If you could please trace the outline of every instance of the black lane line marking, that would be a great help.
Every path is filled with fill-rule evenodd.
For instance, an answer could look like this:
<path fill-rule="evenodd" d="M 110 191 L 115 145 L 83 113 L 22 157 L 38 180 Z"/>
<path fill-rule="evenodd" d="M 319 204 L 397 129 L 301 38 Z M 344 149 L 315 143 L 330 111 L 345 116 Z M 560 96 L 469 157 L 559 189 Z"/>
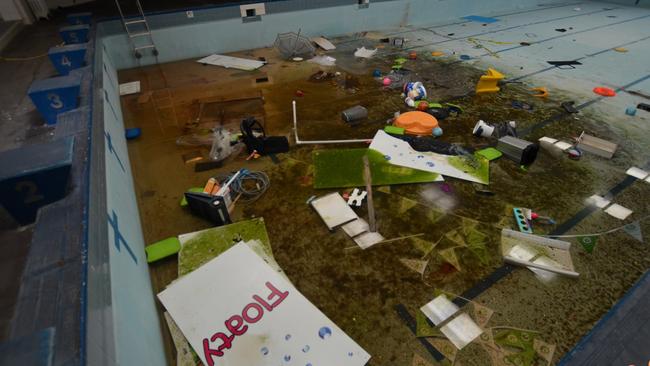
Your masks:
<path fill-rule="evenodd" d="M 555 115 L 528 128 L 521 131 L 520 135 L 523 137 L 537 130 L 561 119 L 569 115 L 569 113 L 564 111 Z M 650 79 L 650 74 L 647 75 L 618 88 L 614 91 L 618 92 L 622 91 L 630 87 L 647 80 Z M 592 105 L 606 98 L 601 96 L 581 104 L 575 107 L 578 111 Z"/>
<path fill-rule="evenodd" d="M 576 61 L 580 61 L 589 58 L 597 56 L 608 52 L 612 52 L 614 48 L 617 48 L 627 46 L 641 42 L 646 41 L 644 40 L 650 39 L 650 35 L 642 38 L 632 41 L 614 46 L 595 53 L 585 55 L 585 56 L 575 59 Z M 547 71 L 555 69 L 556 67 L 552 66 L 533 72 L 514 78 L 506 80 L 509 82 L 514 82 L 532 76 L 540 74 Z"/>
<path fill-rule="evenodd" d="M 570 33 L 567 32 L 557 36 L 551 37 L 538 41 L 534 42 L 533 45 L 541 44 L 545 42 L 579 34 L 596 30 L 604 29 L 609 27 L 643 19 L 650 17 L 650 15 L 644 15 L 638 17 L 625 20 L 617 22 L 597 26 L 574 32 Z M 484 57 L 525 47 L 531 47 L 529 46 L 518 45 L 513 47 L 508 48 L 492 52 L 489 52 L 475 57 L 471 57 L 466 60 L 459 60 L 449 63 L 452 65 L 467 61 L 474 60 Z"/>
<path fill-rule="evenodd" d="M 384 56 L 388 56 L 410 50 L 432 46 L 454 41 L 460 41 L 468 38 L 472 38 L 503 31 L 510 30 L 533 25 L 547 23 L 555 21 L 573 18 L 581 16 L 590 15 L 603 12 L 607 12 L 619 8 L 607 8 L 605 9 L 599 10 L 588 13 L 577 14 L 569 16 L 544 20 L 501 29 L 497 29 L 490 31 L 467 36 L 444 40 L 420 45 L 416 45 L 404 48 L 398 51 L 382 55 Z M 534 42 L 534 44 L 557 38 L 578 34 L 587 30 L 570 33 L 563 33 L 562 35 L 539 41 Z M 626 22 L 637 19 L 632 19 L 610 24 L 603 26 L 601 25 L 594 28 L 595 29 Z M 486 53 L 486 54 L 471 58 L 469 60 L 476 59 L 487 55 L 491 55 L 491 53 Z M 451 63 L 452 65 L 459 62 L 468 61 L 466 60 L 460 60 Z M 650 15 L 639 17 L 640 18 L 649 17 Z M 510 50 L 508 48 L 500 51 Z M 529 47 L 527 46 L 516 46 L 519 47 Z M 516 48 L 514 47 L 510 49 Z"/>
<path fill-rule="evenodd" d="M 395 306 L 396 312 L 415 336 L 416 336 L 417 327 L 415 319 L 411 315 L 403 304 L 399 304 Z M 423 338 L 416 337 L 424 347 L 431 355 L 436 361 L 442 361 L 445 357 L 431 344 Z"/>
<path fill-rule="evenodd" d="M 421 27 L 416 28 L 398 32 L 386 34 L 383 36 L 388 37 L 413 32 L 419 30 L 426 30 L 445 27 L 456 25 L 471 23 L 471 21 L 460 21 L 458 22 L 450 23 Z M 574 6 L 584 4 L 581 2 L 570 4 L 565 4 L 538 8 L 519 11 L 517 12 L 507 13 L 496 16 L 493 18 L 499 18 L 514 15 L 529 13 L 551 9 Z M 340 42 L 336 44 L 336 46 L 350 43 L 355 41 L 358 39 L 349 40 Z M 616 8 L 606 9 L 609 10 L 618 9 Z"/>

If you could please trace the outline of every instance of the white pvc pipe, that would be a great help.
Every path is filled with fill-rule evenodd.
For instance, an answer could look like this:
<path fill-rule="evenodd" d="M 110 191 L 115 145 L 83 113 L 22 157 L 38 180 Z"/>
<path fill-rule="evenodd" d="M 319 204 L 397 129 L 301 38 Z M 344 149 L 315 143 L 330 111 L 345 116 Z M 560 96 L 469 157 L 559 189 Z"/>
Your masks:
<path fill-rule="evenodd" d="M 297 115 L 296 100 L 292 101 L 293 115 L 294 134 L 296 142 L 296 144 L 300 145 L 315 144 L 334 144 L 357 143 L 367 143 L 373 140 L 371 139 L 363 139 L 341 140 L 319 140 L 301 141 L 298 136 L 297 119 Z"/>

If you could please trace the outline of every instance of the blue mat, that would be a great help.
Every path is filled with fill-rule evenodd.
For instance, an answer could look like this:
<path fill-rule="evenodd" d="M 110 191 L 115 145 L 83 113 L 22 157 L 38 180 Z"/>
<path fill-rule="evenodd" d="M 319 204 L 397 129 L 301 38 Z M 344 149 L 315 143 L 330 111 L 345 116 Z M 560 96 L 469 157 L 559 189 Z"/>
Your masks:
<path fill-rule="evenodd" d="M 464 19 L 475 22 L 485 23 L 490 24 L 499 21 L 498 19 L 487 17 L 477 16 L 473 15 L 471 16 L 467 16 L 462 18 Z"/>

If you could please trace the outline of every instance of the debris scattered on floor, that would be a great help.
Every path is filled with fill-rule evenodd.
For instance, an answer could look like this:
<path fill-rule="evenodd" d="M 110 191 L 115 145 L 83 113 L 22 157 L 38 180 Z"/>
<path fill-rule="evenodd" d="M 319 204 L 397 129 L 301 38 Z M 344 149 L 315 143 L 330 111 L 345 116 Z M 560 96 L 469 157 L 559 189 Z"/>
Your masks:
<path fill-rule="evenodd" d="M 136 139 L 141 136 L 141 128 L 129 128 L 125 129 L 125 137 L 127 140 L 131 140 Z"/>
<path fill-rule="evenodd" d="M 197 62 L 207 65 L 221 66 L 227 68 L 232 68 L 241 70 L 250 71 L 258 69 L 265 65 L 266 63 L 261 61 L 223 55 L 215 54 L 197 60 Z"/>
<path fill-rule="evenodd" d="M 622 206 L 618 204 L 614 203 L 605 209 L 604 211 L 611 216 L 616 218 L 620 220 L 624 220 L 628 217 L 633 213 L 633 211 Z"/>
<path fill-rule="evenodd" d="M 177 237 L 171 237 L 152 244 L 150 244 L 145 247 L 145 251 L 147 259 L 147 263 L 152 263 L 176 254 L 180 251 L 181 244 Z"/>
<path fill-rule="evenodd" d="M 525 233 L 518 232 L 503 228 L 501 238 L 501 248 L 503 257 L 506 262 L 516 265 L 528 267 L 530 270 L 537 269 L 576 278 L 580 275 L 575 271 L 569 250 L 571 245 L 569 242 L 562 241 Z"/>
<path fill-rule="evenodd" d="M 336 59 L 330 56 L 326 55 L 320 55 L 312 58 L 307 61 L 309 62 L 318 64 L 322 66 L 326 66 L 330 67 L 336 65 Z"/>
<path fill-rule="evenodd" d="M 511 136 L 504 136 L 499 139 L 496 149 L 502 152 L 505 156 L 514 161 L 520 166 L 529 166 L 534 163 L 537 158 L 539 149 L 539 145 L 528 141 Z"/>
<path fill-rule="evenodd" d="M 422 82 L 410 82 L 405 84 L 404 83 L 402 97 L 405 97 L 405 103 L 411 107 L 415 107 L 415 102 L 423 99 L 427 97 L 427 92 Z"/>
<path fill-rule="evenodd" d="M 648 172 L 639 168 L 635 167 L 630 167 L 626 172 L 626 174 L 636 178 L 640 180 L 644 180 L 649 177 L 650 177 L 650 172 Z"/>
<path fill-rule="evenodd" d="M 336 46 L 327 39 L 324 37 L 315 37 L 311 39 L 314 43 L 315 43 L 321 48 L 326 51 L 328 51 L 336 49 Z"/>
<path fill-rule="evenodd" d="M 415 150 L 406 142 L 391 136 L 382 131 L 378 131 L 369 148 L 378 151 L 379 151 L 390 164 L 426 171 L 478 183 L 488 184 L 489 180 L 489 162 L 481 157 L 471 156 L 451 156 L 439 154 L 431 152 L 420 152 Z"/>
<path fill-rule="evenodd" d="M 120 96 L 124 96 L 129 95 L 136 94 L 141 92 L 141 85 L 140 81 L 134 81 L 132 82 L 124 83 L 119 85 L 119 92 Z"/>
<path fill-rule="evenodd" d="M 611 159 L 618 148 L 617 144 L 592 136 L 587 134 L 583 131 L 577 140 L 577 148 L 584 151 L 609 159 Z"/>
<path fill-rule="evenodd" d="M 498 83 L 506 77 L 495 69 L 489 68 L 486 75 L 481 76 L 478 83 L 476 87 L 476 94 L 489 93 L 494 93 L 500 90 Z"/>
<path fill-rule="evenodd" d="M 315 150 L 312 155 L 314 163 L 314 188 L 320 189 L 325 188 L 337 188 L 358 187 L 364 185 L 362 157 L 366 154 L 369 159 L 372 177 L 372 184 L 378 186 L 395 184 L 422 183 L 443 180 L 439 174 L 411 168 L 392 165 L 381 152 L 371 149 L 332 149 L 328 150 Z"/>
<path fill-rule="evenodd" d="M 310 39 L 300 34 L 302 33 L 300 29 L 296 34 L 295 32 L 279 33 L 276 37 L 274 47 L 281 55 L 286 60 L 301 61 L 313 57 L 316 50 Z"/>
<path fill-rule="evenodd" d="M 548 89 L 545 87 L 534 87 L 536 88 L 531 88 L 531 91 L 536 92 L 538 93 L 534 94 L 533 93 L 533 97 L 543 98 L 547 98 L 549 95 Z"/>
<path fill-rule="evenodd" d="M 371 58 L 377 53 L 378 49 L 370 50 L 372 49 L 366 49 L 365 47 L 361 47 L 356 50 L 354 54 L 355 57 L 364 58 Z"/>
<path fill-rule="evenodd" d="M 337 227 L 358 219 L 357 215 L 348 205 L 346 201 L 342 198 L 340 194 L 335 192 L 315 199 L 310 202 L 310 204 L 316 211 L 322 219 L 330 231 L 333 231 Z"/>
<path fill-rule="evenodd" d="M 613 89 L 605 87 L 595 87 L 593 90 L 593 92 L 599 95 L 606 97 L 612 97 L 616 96 L 616 92 Z"/>

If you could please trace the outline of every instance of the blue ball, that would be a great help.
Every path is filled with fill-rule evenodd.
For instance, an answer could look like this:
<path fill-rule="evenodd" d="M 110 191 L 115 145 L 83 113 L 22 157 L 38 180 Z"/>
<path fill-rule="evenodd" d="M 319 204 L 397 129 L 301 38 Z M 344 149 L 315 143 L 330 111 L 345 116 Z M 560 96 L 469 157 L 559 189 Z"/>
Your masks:
<path fill-rule="evenodd" d="M 381 77 L 382 74 L 380 70 L 377 69 L 373 71 L 373 77 Z"/>
<path fill-rule="evenodd" d="M 439 127 L 435 127 L 432 131 L 433 136 L 438 137 L 442 136 L 443 134 L 443 130 Z"/>
<path fill-rule="evenodd" d="M 630 116 L 635 116 L 637 111 L 635 107 L 627 107 L 625 113 Z"/>

